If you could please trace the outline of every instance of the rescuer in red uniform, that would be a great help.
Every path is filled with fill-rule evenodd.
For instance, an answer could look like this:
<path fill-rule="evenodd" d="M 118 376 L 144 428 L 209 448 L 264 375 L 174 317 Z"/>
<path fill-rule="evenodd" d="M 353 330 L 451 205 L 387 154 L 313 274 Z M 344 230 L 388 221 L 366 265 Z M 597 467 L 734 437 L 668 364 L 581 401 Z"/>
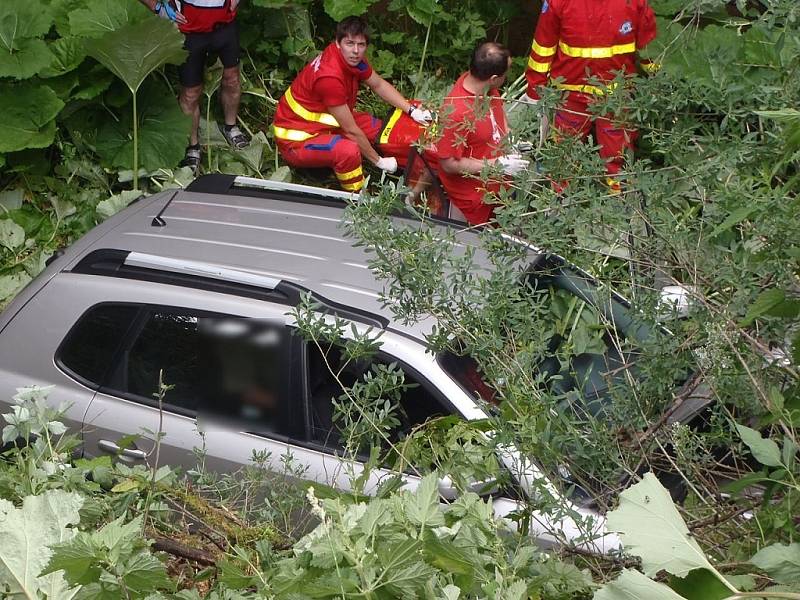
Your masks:
<path fill-rule="evenodd" d="M 387 103 L 406 112 L 418 123 L 426 125 L 432 120 L 431 113 L 410 103 L 389 83 L 372 70 L 365 57 L 369 39 L 366 22 L 358 17 L 348 17 L 338 24 L 335 41 L 301 71 L 280 100 L 273 121 L 273 131 L 280 154 L 289 165 L 295 167 L 332 167 L 341 187 L 348 191 L 359 191 L 363 186 L 362 156 L 384 171 L 393 172 L 398 168 L 395 157 L 381 157 L 371 144 L 382 127 L 381 121 L 368 113 L 354 111 L 360 83 L 365 84 Z"/>
<path fill-rule="evenodd" d="M 224 116 L 224 123 L 219 129 L 229 144 L 236 149 L 241 149 L 249 145 L 249 140 L 236 124 L 241 94 L 239 59 L 240 50 L 238 24 L 235 19 L 240 0 L 139 0 L 161 17 L 173 21 L 185 36 L 184 47 L 189 53 L 185 63 L 179 68 L 180 89 L 179 102 L 183 112 L 192 118 L 188 147 L 182 165 L 197 170 L 201 161 L 201 151 L 198 135 L 200 116 L 200 99 L 203 89 L 203 73 L 208 53 L 218 55 L 223 66 L 220 95 Z"/>
<path fill-rule="evenodd" d="M 619 191 L 619 183 L 614 176 L 621 171 L 626 149 L 632 149 L 637 136 L 636 131 L 622 127 L 612 115 L 598 116 L 590 115 L 588 107 L 599 96 L 613 92 L 613 81 L 617 73 L 632 74 L 636 72 L 637 53 L 656 37 L 655 15 L 646 0 L 544 0 L 534 37 L 526 72 L 527 84 L 527 96 L 522 100 L 534 103 L 540 98 L 539 89 L 553 79 L 555 88 L 567 91 L 564 103 L 556 112 L 553 125 L 561 133 L 586 137 L 594 124 L 596 141 L 600 147 L 600 156 L 606 160 L 609 186 L 615 191 Z M 646 71 L 654 70 L 654 64 L 642 59 L 639 64 Z M 609 85 L 594 85 L 589 79 L 596 79 Z"/>
<path fill-rule="evenodd" d="M 508 128 L 503 102 L 498 89 L 505 82 L 510 63 L 510 52 L 500 43 L 484 42 L 473 51 L 469 71 L 462 74 L 445 98 L 442 107 L 442 116 L 439 125 L 443 133 L 430 152 L 438 159 L 440 180 L 449 198 L 461 211 L 469 224 L 476 225 L 488 222 L 493 214 L 492 198 L 509 181 L 502 176 L 513 176 L 527 168 L 530 163 L 517 154 L 504 154 L 504 146 L 507 142 Z M 499 174 L 485 181 L 478 176 L 488 167 L 495 164 Z"/>

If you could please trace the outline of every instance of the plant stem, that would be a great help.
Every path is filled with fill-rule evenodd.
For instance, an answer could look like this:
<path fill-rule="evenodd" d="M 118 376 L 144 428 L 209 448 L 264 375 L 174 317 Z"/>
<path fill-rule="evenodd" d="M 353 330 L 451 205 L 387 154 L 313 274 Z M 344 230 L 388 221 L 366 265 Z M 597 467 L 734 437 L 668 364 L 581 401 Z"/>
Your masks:
<path fill-rule="evenodd" d="M 136 90 L 132 90 L 133 100 L 133 190 L 138 191 L 138 125 L 137 102 L 137 94 Z"/>
<path fill-rule="evenodd" d="M 416 98 L 418 91 L 419 87 L 419 83 L 421 80 L 422 72 L 426 56 L 430 33 L 432 26 L 433 17 L 431 17 L 427 28 L 426 33 L 423 49 L 417 74 L 415 81 L 415 85 L 414 92 L 412 97 Z"/>

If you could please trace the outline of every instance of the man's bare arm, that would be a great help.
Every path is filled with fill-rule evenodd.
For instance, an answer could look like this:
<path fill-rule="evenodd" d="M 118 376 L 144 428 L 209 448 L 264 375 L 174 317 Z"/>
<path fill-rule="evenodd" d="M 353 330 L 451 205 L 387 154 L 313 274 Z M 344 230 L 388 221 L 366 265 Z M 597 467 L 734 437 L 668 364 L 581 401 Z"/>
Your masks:
<path fill-rule="evenodd" d="M 395 87 L 376 73 L 374 71 L 371 76 L 363 82 L 374 91 L 379 97 L 392 106 L 398 108 L 407 113 L 412 106 Z"/>

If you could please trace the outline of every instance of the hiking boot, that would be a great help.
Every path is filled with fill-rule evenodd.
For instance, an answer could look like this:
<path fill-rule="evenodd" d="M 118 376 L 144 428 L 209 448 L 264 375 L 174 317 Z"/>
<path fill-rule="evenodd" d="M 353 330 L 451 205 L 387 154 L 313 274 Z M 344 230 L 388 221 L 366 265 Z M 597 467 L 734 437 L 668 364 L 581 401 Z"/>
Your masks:
<path fill-rule="evenodd" d="M 231 147 L 237 150 L 240 150 L 247 147 L 250 142 L 249 138 L 245 135 L 237 125 L 228 126 L 220 123 L 219 127 L 222 134 Z"/>
<path fill-rule="evenodd" d="M 197 144 L 187 146 L 183 160 L 179 163 L 179 167 L 190 167 L 195 174 L 198 172 L 201 161 L 201 146 Z"/>

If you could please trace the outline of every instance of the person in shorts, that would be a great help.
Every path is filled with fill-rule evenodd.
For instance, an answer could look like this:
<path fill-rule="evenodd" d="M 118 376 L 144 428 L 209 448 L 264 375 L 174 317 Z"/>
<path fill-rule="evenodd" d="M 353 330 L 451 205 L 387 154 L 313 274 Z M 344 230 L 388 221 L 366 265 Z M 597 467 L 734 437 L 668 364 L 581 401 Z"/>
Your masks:
<path fill-rule="evenodd" d="M 239 0 L 139 0 L 159 16 L 174 22 L 185 37 L 184 47 L 189 53 L 185 63 L 179 67 L 180 90 L 179 103 L 183 112 L 192 118 L 189 142 L 181 166 L 188 166 L 197 171 L 201 161 L 201 148 L 199 142 L 200 101 L 203 91 L 203 78 L 206 61 L 209 55 L 218 56 L 223 66 L 220 96 L 225 122 L 219 125 L 221 132 L 232 148 L 241 149 L 249 145 L 249 139 L 240 129 L 237 124 L 238 111 L 241 98 L 239 28 L 236 18 Z"/>

